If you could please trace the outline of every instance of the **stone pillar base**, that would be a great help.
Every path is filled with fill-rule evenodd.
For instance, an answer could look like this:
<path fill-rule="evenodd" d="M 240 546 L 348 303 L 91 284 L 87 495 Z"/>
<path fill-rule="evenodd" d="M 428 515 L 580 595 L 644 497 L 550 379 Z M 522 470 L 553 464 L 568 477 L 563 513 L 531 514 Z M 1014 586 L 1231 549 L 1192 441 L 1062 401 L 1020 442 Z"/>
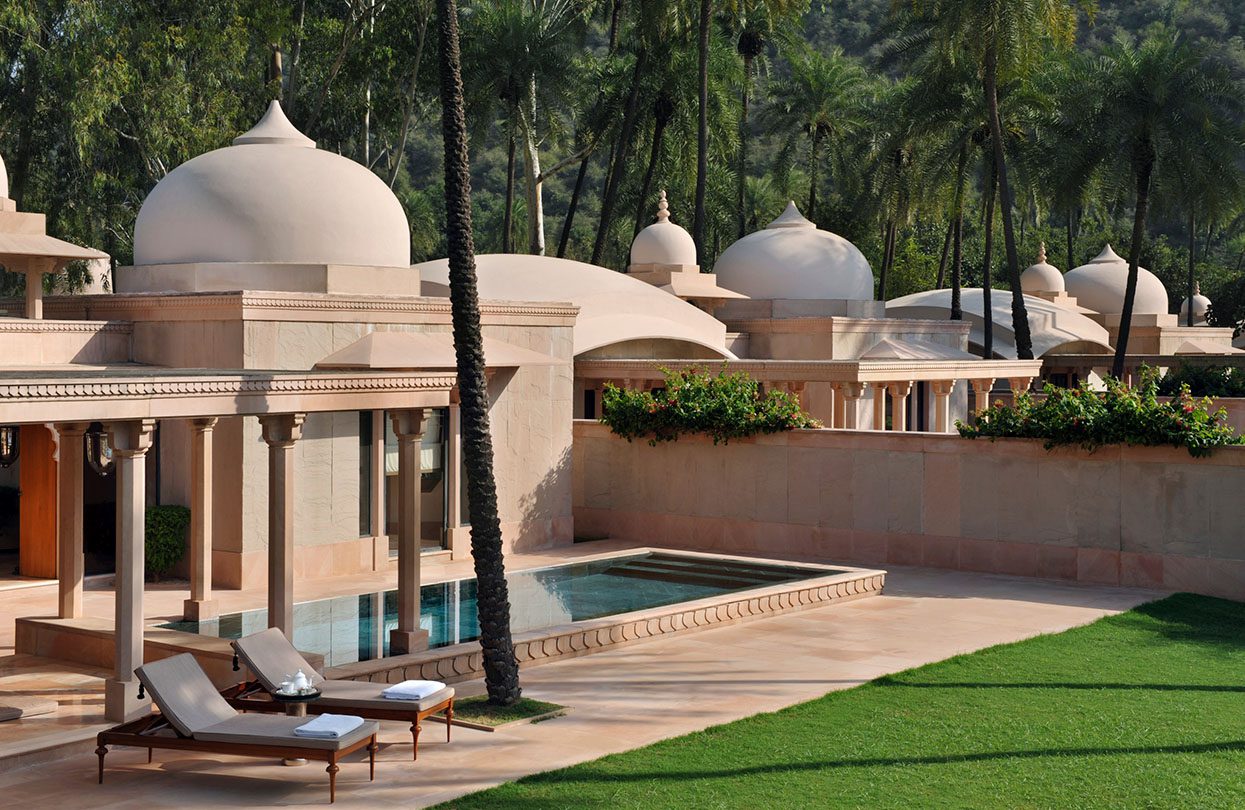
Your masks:
<path fill-rule="evenodd" d="M 400 655 L 423 651 L 429 649 L 429 632 L 424 630 L 412 631 L 405 631 L 393 628 L 390 632 L 390 655 Z"/>
<path fill-rule="evenodd" d="M 128 722 L 139 718 L 151 712 L 151 697 L 138 698 L 139 682 L 136 678 L 128 681 L 120 681 L 110 678 L 105 681 L 105 718 L 110 721 L 120 723 Z"/>
<path fill-rule="evenodd" d="M 216 600 L 205 600 L 185 599 L 183 609 L 183 618 L 187 621 L 201 621 L 218 617 L 218 604 Z"/>

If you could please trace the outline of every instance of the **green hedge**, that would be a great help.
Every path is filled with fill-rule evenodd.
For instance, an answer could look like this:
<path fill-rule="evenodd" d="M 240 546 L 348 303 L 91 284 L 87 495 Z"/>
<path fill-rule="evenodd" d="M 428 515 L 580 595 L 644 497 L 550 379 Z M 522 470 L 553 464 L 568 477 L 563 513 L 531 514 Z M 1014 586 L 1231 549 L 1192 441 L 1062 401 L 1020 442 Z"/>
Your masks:
<path fill-rule="evenodd" d="M 1238 398 L 1245 398 L 1245 368 L 1235 367 L 1188 365 L 1183 364 L 1171 370 L 1159 381 L 1158 390 L 1159 394 L 1165 396 L 1176 396 L 1186 385 L 1193 396 L 1221 398 L 1227 397 Z"/>
<path fill-rule="evenodd" d="M 1143 370 L 1140 383 L 1135 389 L 1111 378 L 1106 379 L 1106 391 L 1096 391 L 1083 384 L 1080 388 L 1066 389 L 1046 385 L 1044 398 L 1036 399 L 1026 392 L 1018 394 L 1011 405 L 996 403 L 969 423 L 956 422 L 960 435 L 967 438 L 990 438 L 1007 437 L 1041 439 L 1047 449 L 1062 445 L 1080 446 L 1091 451 L 1103 445 L 1170 446 L 1185 447 L 1192 456 L 1207 456 L 1217 447 L 1241 444 L 1243 440 L 1224 422 L 1222 409 L 1212 412 L 1210 400 L 1194 398 L 1184 385 L 1168 403 L 1158 400 L 1157 374 L 1152 370 Z"/>
<path fill-rule="evenodd" d="M 147 576 L 157 581 L 163 576 L 170 572 L 184 556 L 191 513 L 187 507 L 176 505 L 155 505 L 147 508 L 145 516 L 145 569 Z"/>
<path fill-rule="evenodd" d="M 762 394 L 758 382 L 745 373 L 729 373 L 724 369 L 715 374 L 704 368 L 692 368 L 681 371 L 661 368 L 666 384 L 654 393 L 620 388 L 608 383 L 604 388 L 602 421 L 616 434 L 630 441 L 637 438 L 647 439 L 651 445 L 676 440 L 683 434 L 704 434 L 710 436 L 716 444 L 761 433 L 769 433 L 822 426 L 800 408 L 798 397 L 789 393 L 771 390 Z"/>

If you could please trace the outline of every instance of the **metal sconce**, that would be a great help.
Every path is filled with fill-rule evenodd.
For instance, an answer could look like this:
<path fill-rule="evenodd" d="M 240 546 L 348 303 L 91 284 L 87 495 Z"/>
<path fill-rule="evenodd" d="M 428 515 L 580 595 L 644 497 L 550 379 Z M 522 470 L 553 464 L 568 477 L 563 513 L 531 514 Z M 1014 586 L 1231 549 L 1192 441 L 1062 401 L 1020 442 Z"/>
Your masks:
<path fill-rule="evenodd" d="M 19 427 L 14 425 L 0 426 L 0 468 L 8 468 L 19 458 Z"/>
<path fill-rule="evenodd" d="M 87 462 L 94 471 L 101 476 L 108 475 L 113 467 L 113 452 L 106 432 L 100 427 L 94 427 L 85 434 L 85 449 Z"/>

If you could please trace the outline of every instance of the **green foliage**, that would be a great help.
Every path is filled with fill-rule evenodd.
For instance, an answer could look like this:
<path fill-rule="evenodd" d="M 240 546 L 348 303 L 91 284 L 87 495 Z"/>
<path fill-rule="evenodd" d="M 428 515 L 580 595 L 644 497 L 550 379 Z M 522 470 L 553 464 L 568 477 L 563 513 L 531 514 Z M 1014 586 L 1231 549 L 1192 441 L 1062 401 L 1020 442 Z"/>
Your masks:
<path fill-rule="evenodd" d="M 440 805 L 437 810 L 558 807 L 661 810 L 691 808 L 984 808 L 1237 808 L 1245 784 L 1245 748 L 1239 741 L 1240 673 L 1245 664 L 1245 604 L 1189 594 L 1180 594 L 1071 630 L 990 648 L 880 678 L 857 688 L 834 691 L 818 699 L 562 769 L 545 772 Z M 811 635 L 803 644 L 831 649 L 836 641 Z"/>
<path fill-rule="evenodd" d="M 191 514 L 189 508 L 179 505 L 154 505 L 147 508 L 145 516 L 145 569 L 148 576 L 156 580 L 171 571 L 184 555 Z"/>
<path fill-rule="evenodd" d="M 1245 368 L 1237 367 L 1190 365 L 1181 365 L 1168 371 L 1158 384 L 1158 394 L 1165 396 L 1178 396 L 1182 390 L 1188 390 L 1193 396 L 1217 398 L 1227 397 L 1234 398 L 1245 398 Z"/>
<path fill-rule="evenodd" d="M 762 394 L 758 382 L 743 372 L 729 373 L 724 369 L 715 374 L 700 367 L 680 371 L 662 368 L 666 386 L 653 393 L 621 388 L 608 383 L 604 389 L 602 421 L 616 434 L 629 440 L 645 438 L 652 446 L 664 441 L 676 441 L 681 434 L 708 434 L 716 444 L 758 434 L 821 427 L 819 423 L 803 412 L 795 395 L 773 389 Z"/>
<path fill-rule="evenodd" d="M 960 435 L 966 438 L 1019 438 L 1042 439 L 1047 450 L 1062 445 L 1078 446 L 1091 451 L 1105 445 L 1164 446 L 1185 447 L 1192 456 L 1207 456 L 1217 447 L 1241 444 L 1242 440 L 1223 420 L 1222 410 L 1212 412 L 1210 400 L 1193 398 L 1187 386 L 1182 386 L 1174 399 L 1166 402 L 1158 400 L 1158 375 L 1152 370 L 1143 370 L 1140 386 L 1133 388 L 1113 378 L 1107 378 L 1105 391 L 1091 390 L 1086 383 L 1072 390 L 1046 385 L 1043 398 L 1036 398 L 1026 392 L 1017 393 L 1012 404 L 996 403 L 969 423 L 956 422 Z"/>

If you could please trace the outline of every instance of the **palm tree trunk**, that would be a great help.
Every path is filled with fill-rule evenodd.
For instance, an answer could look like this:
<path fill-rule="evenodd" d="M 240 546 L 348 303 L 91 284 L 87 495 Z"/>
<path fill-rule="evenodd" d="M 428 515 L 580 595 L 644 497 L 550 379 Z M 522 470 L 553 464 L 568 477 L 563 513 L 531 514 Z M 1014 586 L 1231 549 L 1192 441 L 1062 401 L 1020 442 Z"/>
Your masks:
<path fill-rule="evenodd" d="M 564 221 L 557 251 L 557 258 L 564 258 L 569 242 L 573 223 L 588 170 L 591 157 L 591 153 L 582 159 Z"/>
<path fill-rule="evenodd" d="M 516 143 L 512 126 L 508 138 L 507 161 L 507 173 L 505 199 L 505 205 L 503 215 L 503 234 L 502 253 L 513 253 L 513 216 L 515 176 L 514 171 L 516 152 Z"/>
<path fill-rule="evenodd" d="M 968 152 L 967 144 L 962 144 L 957 164 L 956 185 L 953 207 L 954 219 L 954 228 L 950 312 L 950 320 L 963 320 L 962 304 L 963 250 L 962 252 L 964 214 L 963 209 L 963 199 Z"/>
<path fill-rule="evenodd" d="M 440 38 L 439 52 L 446 205 L 446 225 L 452 319 L 462 420 L 462 439 L 471 530 L 471 547 L 477 581 L 477 605 L 483 666 L 489 702 L 495 705 L 512 705 L 520 699 L 519 671 L 511 637 L 508 592 L 505 576 L 488 411 L 489 400 L 485 375 L 472 231 L 470 174 L 462 83 L 456 0 L 438 0 Z"/>
<path fill-rule="evenodd" d="M 948 224 L 940 257 L 939 265 L 936 280 L 935 289 L 942 289 L 944 285 L 946 271 L 955 224 L 954 217 Z"/>
<path fill-rule="evenodd" d="M 599 264 L 613 219 L 613 213 L 622 179 L 638 115 L 638 104 L 642 77 L 646 68 L 648 57 L 647 50 L 642 49 L 637 55 L 632 81 L 610 167 L 604 192 L 602 196 L 600 216 L 591 259 L 591 264 Z"/>
<path fill-rule="evenodd" d="M 887 221 L 884 243 L 884 254 L 879 277 L 877 296 L 877 300 L 886 301 L 886 291 L 889 270 L 893 262 L 895 245 L 895 237 L 897 226 L 894 218 Z"/>
<path fill-rule="evenodd" d="M 695 192 L 695 206 L 692 235 L 697 249 L 698 263 L 703 267 L 707 264 L 705 253 L 706 209 L 706 197 L 708 166 L 708 63 L 712 9 L 712 0 L 700 0 L 698 39 L 699 57 L 698 68 L 699 104 L 697 146 L 697 170 Z"/>
<path fill-rule="evenodd" d="M 1192 327 L 1194 318 L 1192 302 L 1194 293 L 1197 241 L 1195 227 L 1195 214 L 1191 207 L 1189 214 L 1188 222 L 1189 228 L 1189 250 L 1187 276 L 1188 311 L 1186 317 L 1186 326 Z"/>
<path fill-rule="evenodd" d="M 985 211 L 984 234 L 985 239 L 982 278 L 983 314 L 983 359 L 993 359 L 993 327 L 992 294 L 993 231 L 996 200 L 997 175 L 993 167 L 987 172 L 989 186 L 986 191 L 984 203 Z"/>
<path fill-rule="evenodd" d="M 652 180 L 656 165 L 660 157 L 664 133 L 669 119 L 669 115 L 663 115 L 660 99 L 654 112 L 654 128 L 650 153 L 638 200 L 633 236 L 637 235 L 647 221 L 651 219 L 651 207 L 649 196 Z"/>
<path fill-rule="evenodd" d="M 737 174 L 737 238 L 742 239 L 746 234 L 745 198 L 748 163 L 748 130 L 749 96 L 753 57 L 746 52 L 743 58 L 744 74 L 741 92 L 740 136 L 739 155 Z"/>
<path fill-rule="evenodd" d="M 1069 205 L 1066 233 L 1067 251 L 1067 256 L 1066 271 L 1072 269 L 1076 266 L 1075 261 L 1074 238 L 1074 211 L 1073 206 Z"/>
<path fill-rule="evenodd" d="M 1129 268 L 1118 336 L 1112 367 L 1112 373 L 1118 380 L 1123 378 L 1139 271 L 1140 256 L 1144 241 L 1149 204 L 1151 178 L 1155 159 L 1153 145 L 1147 138 L 1137 147 L 1137 156 L 1134 160 L 1136 183 L 1136 201 L 1129 259 Z"/>
<path fill-rule="evenodd" d="M 1032 341 L 1025 303 L 1020 281 L 1020 270 L 1015 236 L 1012 219 L 1013 202 L 1008 178 L 997 91 L 997 54 L 993 47 L 988 47 L 986 56 L 985 87 L 999 193 L 1001 204 L 1008 279 L 1012 292 L 1012 308 L 1013 328 L 1018 359 L 1033 359 Z"/>
<path fill-rule="evenodd" d="M 818 129 L 814 126 L 811 136 L 809 175 L 809 188 L 808 207 L 805 212 L 809 219 L 815 221 L 816 217 L 816 210 L 817 171 L 819 164 L 819 156 L 821 135 Z"/>

